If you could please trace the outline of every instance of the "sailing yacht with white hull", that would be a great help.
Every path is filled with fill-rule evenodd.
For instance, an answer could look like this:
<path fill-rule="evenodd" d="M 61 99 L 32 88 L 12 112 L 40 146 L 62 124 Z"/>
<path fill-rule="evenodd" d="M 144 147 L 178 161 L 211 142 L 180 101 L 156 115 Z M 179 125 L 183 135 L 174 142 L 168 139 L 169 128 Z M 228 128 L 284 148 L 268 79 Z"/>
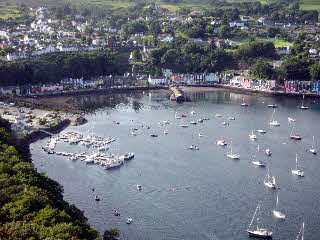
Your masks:
<path fill-rule="evenodd" d="M 304 106 L 304 102 L 305 94 L 303 94 L 303 97 L 302 104 L 299 108 L 303 110 L 306 110 L 310 108 L 306 106 Z"/>
<path fill-rule="evenodd" d="M 240 155 L 238 154 L 234 154 L 232 151 L 232 140 L 230 143 L 230 152 L 231 153 L 227 154 L 227 157 L 232 159 L 239 160 L 240 159 Z"/>
<path fill-rule="evenodd" d="M 280 219 L 284 219 L 283 220 L 285 219 L 285 214 L 284 214 L 279 210 L 278 206 L 279 202 L 278 204 L 279 200 L 278 197 L 278 192 L 277 194 L 276 207 L 273 211 L 274 216 Z"/>
<path fill-rule="evenodd" d="M 280 126 L 279 122 L 274 119 L 275 111 L 275 109 L 274 109 L 271 120 L 269 123 L 270 126 Z"/>
<path fill-rule="evenodd" d="M 315 145 L 314 142 L 314 135 L 313 138 L 313 142 L 312 147 L 308 150 L 315 155 L 317 154 L 317 152 L 314 145 Z"/>
<path fill-rule="evenodd" d="M 291 169 L 292 174 L 296 175 L 300 177 L 304 177 L 304 172 L 299 169 L 298 168 L 298 156 L 296 153 L 296 168 L 295 169 Z"/>
<path fill-rule="evenodd" d="M 265 180 L 264 181 L 264 185 L 269 188 L 276 189 L 278 188 L 278 184 L 277 186 L 275 178 L 274 176 L 271 177 L 269 173 L 269 167 L 267 173 Z"/>

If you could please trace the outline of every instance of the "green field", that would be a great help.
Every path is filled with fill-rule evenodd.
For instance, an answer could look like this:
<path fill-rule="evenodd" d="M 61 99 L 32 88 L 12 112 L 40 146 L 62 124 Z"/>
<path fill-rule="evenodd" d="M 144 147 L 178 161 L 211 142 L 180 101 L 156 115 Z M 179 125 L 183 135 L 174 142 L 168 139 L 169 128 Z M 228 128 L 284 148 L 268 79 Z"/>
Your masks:
<path fill-rule="evenodd" d="M 16 6 L 14 5 L 7 5 L 3 3 L 0 3 L 0 19 L 4 19 L 6 20 L 10 18 L 16 18 L 21 16 L 20 12 L 18 11 Z"/>
<path fill-rule="evenodd" d="M 300 8 L 303 10 L 316 10 L 320 11 L 320 0 L 301 0 L 301 3 Z"/>

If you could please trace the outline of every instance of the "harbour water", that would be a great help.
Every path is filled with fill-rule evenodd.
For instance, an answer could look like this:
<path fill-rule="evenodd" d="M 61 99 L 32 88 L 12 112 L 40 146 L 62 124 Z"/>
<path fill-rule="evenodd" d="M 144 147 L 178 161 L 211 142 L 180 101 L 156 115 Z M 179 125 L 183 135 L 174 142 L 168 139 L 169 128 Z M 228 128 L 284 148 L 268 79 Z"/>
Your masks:
<path fill-rule="evenodd" d="M 262 201 L 259 226 L 274 232 L 274 239 L 295 239 L 304 220 L 305 223 L 305 239 L 319 239 L 320 233 L 319 221 L 320 177 L 320 153 L 314 155 L 307 151 L 312 146 L 312 136 L 315 136 L 316 149 L 320 150 L 320 136 L 319 125 L 320 106 L 319 102 L 304 101 L 310 110 L 300 110 L 297 106 L 301 104 L 301 99 L 273 98 L 220 91 L 186 93 L 192 101 L 181 104 L 169 101 L 169 92 L 137 93 L 133 94 L 78 97 L 73 101 L 80 102 L 88 112 L 85 117 L 90 121 L 85 125 L 67 128 L 64 132 L 75 132 L 85 135 L 111 136 L 117 140 L 110 145 L 110 151 L 116 154 L 135 151 L 135 157 L 117 169 L 107 170 L 99 165 L 86 165 L 82 160 L 71 161 L 67 157 L 47 154 L 41 149 L 46 143 L 46 138 L 31 145 L 33 161 L 38 171 L 43 172 L 63 185 L 65 199 L 85 212 L 90 224 L 102 232 L 110 228 L 118 228 L 121 233 L 121 239 L 193 239 L 238 240 L 249 239 L 246 231 L 259 201 Z M 266 162 L 272 176 L 276 177 L 280 190 L 267 189 L 263 183 L 268 169 L 255 166 L 251 163 L 254 153 L 256 158 Z M 56 151 L 79 153 L 88 150 L 85 146 L 62 144 L 56 145 Z M 241 156 L 240 160 L 233 160 L 226 157 L 229 147 L 216 146 L 216 142 L 222 139 L 232 143 L 233 152 Z M 298 153 L 300 166 L 304 168 L 305 178 L 299 178 L 291 174 L 291 169 L 295 167 L 295 157 Z M 277 191 L 279 195 L 279 208 L 287 215 L 285 220 L 276 219 L 272 214 L 276 201 Z M 289 140 L 293 124 L 287 121 L 289 116 L 296 119 L 295 132 L 303 137 L 301 141 Z M 277 104 L 275 119 L 280 122 L 280 127 L 272 127 L 268 125 L 274 109 L 266 107 L 269 104 Z M 204 116 L 211 119 L 195 125 L 189 123 Z M 256 131 L 257 138 L 254 142 L 248 138 L 252 130 Z M 273 154 L 269 157 L 263 154 L 262 149 L 270 148 Z M 185 149 L 192 144 L 198 146 L 201 150 L 195 151 Z M 186 118 L 175 119 L 175 112 L 186 115 Z M 121 217 L 114 216 L 113 209 L 118 209 Z M 130 130 L 137 127 L 136 136 L 131 135 Z M 268 132 L 260 135 L 256 129 L 264 129 Z M 130 225 L 126 224 L 126 217 L 134 219 Z M 164 120 L 169 120 L 169 124 L 157 125 Z M 136 184 L 142 185 L 142 191 L 137 191 Z M 95 201 L 95 195 L 100 195 L 101 202 Z M 240 107 L 243 102 L 249 103 L 249 107 Z M 180 128 L 179 124 L 188 124 L 188 128 Z M 230 125 L 221 125 L 224 120 Z M 158 134 L 153 139 L 149 134 Z M 116 119 L 120 124 L 112 124 Z M 261 152 L 256 152 L 259 144 Z M 191 115 L 192 109 L 197 114 Z M 150 128 L 141 127 L 149 124 Z M 216 114 L 223 115 L 217 119 Z M 235 120 L 227 119 L 235 116 Z M 200 139 L 199 132 L 204 135 Z M 169 131 L 166 136 L 164 130 Z"/>

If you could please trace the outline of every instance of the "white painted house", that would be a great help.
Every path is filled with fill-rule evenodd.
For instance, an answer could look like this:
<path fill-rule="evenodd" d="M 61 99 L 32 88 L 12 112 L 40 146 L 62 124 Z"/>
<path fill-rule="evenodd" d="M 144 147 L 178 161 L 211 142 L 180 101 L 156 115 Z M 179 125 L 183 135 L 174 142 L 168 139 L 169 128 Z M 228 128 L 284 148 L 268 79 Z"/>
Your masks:
<path fill-rule="evenodd" d="M 165 77 L 153 76 L 149 75 L 148 81 L 150 85 L 163 85 L 167 83 L 167 79 L 166 81 Z"/>

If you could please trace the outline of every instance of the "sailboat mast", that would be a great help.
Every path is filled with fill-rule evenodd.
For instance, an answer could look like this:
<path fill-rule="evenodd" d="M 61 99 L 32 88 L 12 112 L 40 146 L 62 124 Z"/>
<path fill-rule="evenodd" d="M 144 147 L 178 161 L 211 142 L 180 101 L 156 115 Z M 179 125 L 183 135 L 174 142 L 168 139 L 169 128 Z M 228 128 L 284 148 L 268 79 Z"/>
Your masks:
<path fill-rule="evenodd" d="M 298 168 L 298 154 L 296 154 L 296 171 Z"/>
<path fill-rule="evenodd" d="M 278 192 L 277 195 L 276 206 L 276 210 L 278 210 Z"/>
<path fill-rule="evenodd" d="M 230 143 L 230 153 L 232 156 L 232 140 Z"/>
<path fill-rule="evenodd" d="M 248 229 L 249 231 L 252 224 L 258 209 L 261 202 L 261 200 L 258 204 L 258 205 L 253 216 L 249 225 Z"/>
<path fill-rule="evenodd" d="M 303 221 L 302 232 L 302 236 L 301 240 L 304 240 L 304 223 Z"/>

